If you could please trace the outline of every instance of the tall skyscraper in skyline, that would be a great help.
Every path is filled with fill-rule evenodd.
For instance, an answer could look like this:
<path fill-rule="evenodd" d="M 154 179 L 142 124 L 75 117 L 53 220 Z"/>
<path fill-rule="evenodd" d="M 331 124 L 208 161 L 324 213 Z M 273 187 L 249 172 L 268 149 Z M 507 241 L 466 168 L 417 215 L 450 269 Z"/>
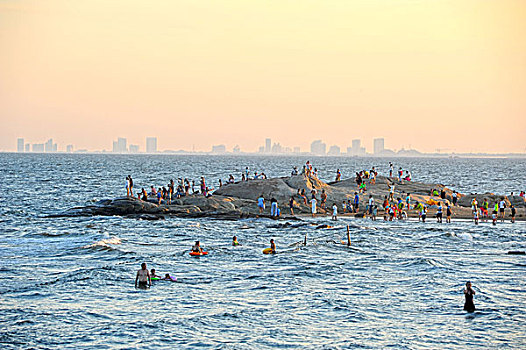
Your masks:
<path fill-rule="evenodd" d="M 358 156 L 362 156 L 366 154 L 365 149 L 365 148 L 361 146 L 361 140 L 359 139 L 356 139 L 352 140 L 352 147 L 348 148 L 347 151 L 349 155 Z"/>
<path fill-rule="evenodd" d="M 44 145 L 44 151 L 47 152 L 56 152 L 57 150 L 57 144 L 55 143 L 53 143 L 53 139 L 49 139 Z"/>
<path fill-rule="evenodd" d="M 377 155 L 384 151 L 384 138 L 375 138 L 373 142 L 373 151 L 375 155 Z"/>
<path fill-rule="evenodd" d="M 157 151 L 157 138 L 155 137 L 147 137 L 146 140 L 146 152 L 149 153 L 156 153 Z"/>
<path fill-rule="evenodd" d="M 265 153 L 270 153 L 271 151 L 271 140 L 270 138 L 266 138 L 265 143 Z"/>
<path fill-rule="evenodd" d="M 24 152 L 24 139 L 22 138 L 18 138 L 17 141 L 17 152 L 21 153 Z"/>
<path fill-rule="evenodd" d="M 125 153 L 128 151 L 127 146 L 127 139 L 125 138 L 118 138 L 116 142 L 115 140 L 113 143 L 113 152 L 116 153 Z"/>
<path fill-rule="evenodd" d="M 311 153 L 317 155 L 325 155 L 326 153 L 326 144 L 321 141 L 322 140 L 316 140 L 311 143 Z"/>

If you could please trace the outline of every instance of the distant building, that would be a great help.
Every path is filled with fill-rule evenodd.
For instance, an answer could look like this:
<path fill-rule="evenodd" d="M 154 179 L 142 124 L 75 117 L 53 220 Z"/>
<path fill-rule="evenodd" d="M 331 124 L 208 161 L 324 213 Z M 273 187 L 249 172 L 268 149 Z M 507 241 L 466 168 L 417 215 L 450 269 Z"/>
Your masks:
<path fill-rule="evenodd" d="M 374 154 L 377 155 L 381 154 L 384 150 L 384 138 L 378 138 L 373 140 L 373 146 Z"/>
<path fill-rule="evenodd" d="M 293 153 L 300 153 L 300 147 L 297 147 L 297 146 L 293 148 Z"/>
<path fill-rule="evenodd" d="M 17 141 L 17 152 L 21 153 L 24 152 L 24 139 L 22 138 L 18 138 Z"/>
<path fill-rule="evenodd" d="M 226 153 L 226 146 L 222 144 L 220 145 L 216 145 L 212 146 L 212 153 L 218 153 L 218 154 L 222 153 Z"/>
<path fill-rule="evenodd" d="M 329 155 L 337 156 L 340 155 L 340 147 L 336 145 L 332 145 L 334 146 L 331 146 L 328 152 L 328 156 Z"/>
<path fill-rule="evenodd" d="M 311 153 L 315 155 L 326 155 L 326 144 L 324 143 L 320 140 L 316 140 L 311 143 Z"/>
<path fill-rule="evenodd" d="M 264 153 L 265 149 L 265 147 L 264 146 L 260 146 L 258 152 L 260 153 Z"/>
<path fill-rule="evenodd" d="M 278 154 L 282 153 L 283 150 L 281 145 L 279 144 L 281 143 L 274 143 L 274 145 L 272 147 L 271 152 L 274 154 Z"/>
<path fill-rule="evenodd" d="M 269 138 L 268 137 L 265 141 L 265 153 L 270 153 L 271 151 L 271 139 Z"/>
<path fill-rule="evenodd" d="M 139 147 L 138 145 L 130 144 L 129 147 L 129 152 L 132 153 L 139 153 Z"/>
<path fill-rule="evenodd" d="M 355 139 L 353 140 L 352 141 L 352 147 L 348 147 L 347 150 L 348 155 L 357 156 L 361 156 L 365 155 L 365 148 L 361 146 L 361 140 L 359 139 Z"/>
<path fill-rule="evenodd" d="M 44 151 L 45 149 L 44 144 L 32 144 L 32 152 L 39 153 L 45 152 Z"/>
<path fill-rule="evenodd" d="M 73 145 L 69 144 L 71 145 L 67 145 L 66 148 L 66 152 L 68 153 L 72 153 L 73 151 L 73 147 L 74 149 Z"/>
<path fill-rule="evenodd" d="M 57 152 L 57 144 L 55 143 L 53 143 L 53 139 L 49 139 L 44 145 L 44 151 L 47 152 Z"/>
<path fill-rule="evenodd" d="M 234 153 L 240 153 L 241 151 L 241 150 L 239 146 L 240 145 L 236 145 L 235 147 L 234 145 L 233 152 Z"/>
<path fill-rule="evenodd" d="M 113 143 L 113 147 L 112 151 L 115 153 L 125 153 L 128 151 L 127 144 L 127 139 L 125 138 L 118 138 L 116 142 L 115 140 Z"/>
<path fill-rule="evenodd" d="M 149 153 L 157 153 L 157 138 L 155 137 L 147 137 L 146 140 L 146 152 Z"/>
<path fill-rule="evenodd" d="M 30 147 L 32 146 L 28 143 L 26 144 L 25 145 L 25 152 L 30 152 Z"/>

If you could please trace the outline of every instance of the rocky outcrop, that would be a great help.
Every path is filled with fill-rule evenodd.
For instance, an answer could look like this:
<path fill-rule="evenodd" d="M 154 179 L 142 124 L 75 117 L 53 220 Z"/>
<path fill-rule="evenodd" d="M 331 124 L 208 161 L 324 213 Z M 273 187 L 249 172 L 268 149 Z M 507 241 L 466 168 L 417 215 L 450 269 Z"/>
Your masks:
<path fill-rule="evenodd" d="M 316 189 L 318 202 L 318 213 L 325 214 L 326 210 L 321 208 L 320 195 L 322 189 L 327 195 L 327 207 L 332 208 L 333 203 L 337 204 L 341 215 L 342 201 L 352 200 L 358 189 L 354 179 L 349 179 L 338 182 L 326 183 L 314 178 L 310 178 L 303 175 L 296 176 L 268 179 L 253 180 L 224 185 L 216 190 L 212 196 L 192 195 L 173 200 L 170 205 L 163 203 L 159 205 L 153 201 L 143 201 L 133 198 L 123 198 L 102 200 L 92 205 L 74 208 L 49 216 L 74 216 L 117 215 L 149 220 L 154 220 L 168 216 L 191 217 L 214 217 L 226 219 L 234 219 L 252 217 L 270 217 L 269 200 L 274 197 L 278 202 L 283 217 L 290 219 L 289 202 L 291 197 L 295 198 L 294 214 L 310 214 L 310 205 L 311 191 Z M 410 192 L 413 204 L 417 201 L 428 203 L 432 209 L 434 204 L 440 202 L 444 204 L 451 199 L 452 191 L 441 184 L 431 184 L 404 181 L 400 182 L 396 179 L 379 176 L 373 185 L 366 179 L 367 191 L 360 194 L 360 210 L 353 215 L 362 217 L 370 195 L 374 198 L 381 214 L 381 207 L 384 197 L 389 196 L 390 184 L 395 186 L 394 198 L 400 197 L 404 199 Z M 454 215 L 465 217 L 471 217 L 470 207 L 472 198 L 476 197 L 480 204 L 485 197 L 492 203 L 501 197 L 493 194 L 483 194 L 479 195 L 461 195 L 459 202 L 460 207 L 454 208 Z M 261 194 L 267 200 L 267 208 L 264 214 L 260 214 L 255 201 Z M 517 207 L 524 207 L 524 198 L 517 196 L 509 197 L 508 207 L 511 201 Z M 433 189 L 445 192 L 445 199 L 430 194 Z M 302 188 L 306 191 L 307 203 L 297 194 Z"/>

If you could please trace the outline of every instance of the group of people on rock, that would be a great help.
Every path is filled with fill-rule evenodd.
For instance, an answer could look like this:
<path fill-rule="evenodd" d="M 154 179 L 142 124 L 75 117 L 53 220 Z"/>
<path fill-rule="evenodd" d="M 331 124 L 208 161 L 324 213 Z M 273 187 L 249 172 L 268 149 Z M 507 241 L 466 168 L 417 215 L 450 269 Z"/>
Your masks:
<path fill-rule="evenodd" d="M 489 217 L 490 204 L 487 198 L 485 198 L 480 206 L 475 196 L 471 202 L 471 208 L 475 224 L 477 224 L 481 221 L 488 221 Z M 492 214 L 491 216 L 493 225 L 496 225 L 498 219 L 500 218 L 501 222 L 504 222 L 505 216 L 505 210 L 507 207 L 507 203 L 504 197 L 501 197 L 500 200 L 495 200 L 494 204 L 491 208 L 492 210 Z M 511 222 L 515 223 L 516 209 L 512 203 L 510 206 L 511 215 Z"/>
<path fill-rule="evenodd" d="M 179 178 L 177 186 L 172 178 L 166 186 L 158 187 L 157 189 L 152 185 L 150 186 L 150 190 L 148 193 L 144 187 L 137 194 L 137 198 L 143 201 L 147 201 L 152 198 L 159 205 L 163 203 L 171 204 L 172 199 L 184 197 L 193 194 L 202 194 L 206 197 L 209 197 L 211 189 L 206 185 L 205 177 L 201 177 L 200 182 L 200 190 L 196 191 L 195 188 L 195 180 L 189 181 L 186 177 L 185 179 Z M 126 178 L 126 189 L 127 197 L 134 197 L 133 186 L 133 179 L 129 174 Z"/>

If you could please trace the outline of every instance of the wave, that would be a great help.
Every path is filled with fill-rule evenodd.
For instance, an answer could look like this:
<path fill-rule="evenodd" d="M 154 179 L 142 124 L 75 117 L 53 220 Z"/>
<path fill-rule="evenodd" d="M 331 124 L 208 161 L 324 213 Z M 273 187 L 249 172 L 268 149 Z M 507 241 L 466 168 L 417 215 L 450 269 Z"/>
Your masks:
<path fill-rule="evenodd" d="M 91 249 L 96 248 L 94 249 L 109 250 L 115 250 L 117 249 L 111 246 L 112 245 L 120 245 L 122 242 L 120 238 L 116 237 L 111 237 L 113 238 L 106 238 L 96 242 L 95 243 L 86 245 L 80 248 L 87 249 Z"/>

